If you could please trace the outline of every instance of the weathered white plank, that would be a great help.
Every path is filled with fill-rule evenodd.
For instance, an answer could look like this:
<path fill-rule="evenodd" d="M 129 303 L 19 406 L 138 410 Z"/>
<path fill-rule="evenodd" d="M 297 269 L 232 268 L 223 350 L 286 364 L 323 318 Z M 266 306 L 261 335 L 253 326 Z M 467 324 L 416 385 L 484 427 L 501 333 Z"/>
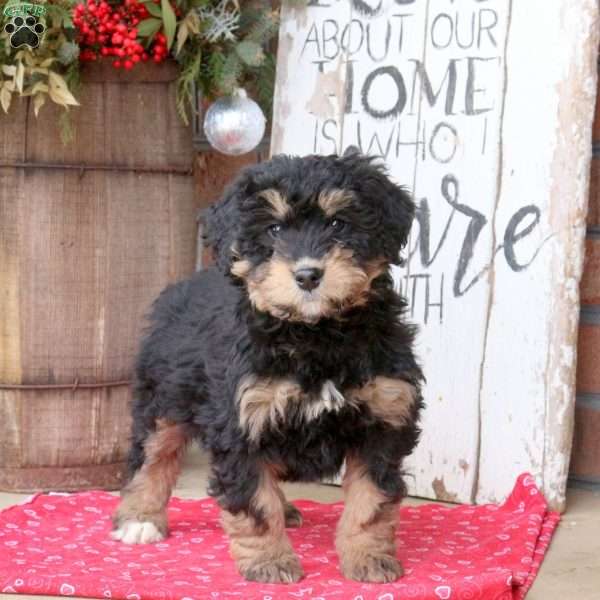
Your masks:
<path fill-rule="evenodd" d="M 382 156 L 396 181 L 412 188 L 420 210 L 409 244 L 407 266 L 394 272 L 396 282 L 409 302 L 411 318 L 422 326 L 419 349 L 428 379 L 422 441 L 409 463 L 413 494 L 456 501 L 488 501 L 503 498 L 520 472 L 532 471 L 555 507 L 563 507 L 573 408 L 575 340 L 578 311 L 577 284 L 580 276 L 597 45 L 597 6 L 593 0 L 517 3 L 512 0 L 314 0 L 302 8 L 283 7 L 272 151 L 298 154 L 340 152 L 352 144 L 370 154 Z"/>
<path fill-rule="evenodd" d="M 396 273 L 403 293 L 410 301 L 412 318 L 422 325 L 421 341 L 428 382 L 426 396 L 428 407 L 424 417 L 422 442 L 409 462 L 416 476 L 411 492 L 424 496 L 463 501 L 472 499 L 477 478 L 480 372 L 481 353 L 484 345 L 489 283 L 486 270 L 493 257 L 493 229 L 491 216 L 497 203 L 497 173 L 499 146 L 490 142 L 499 128 L 503 108 L 504 70 L 504 44 L 508 30 L 507 1 L 495 2 L 495 9 L 473 2 L 462 2 L 460 11 L 450 3 L 429 3 L 424 27 L 426 44 L 420 84 L 414 93 L 419 99 L 419 114 L 425 139 L 424 158 L 417 160 L 412 187 L 420 207 L 419 224 L 410 245 L 411 255 L 406 268 Z M 437 99 L 428 97 L 428 85 L 434 90 L 441 90 Z"/>
<path fill-rule="evenodd" d="M 510 73 L 502 131 L 501 202 L 498 213 L 527 205 L 538 209 L 539 217 L 531 210 L 522 227 L 539 220 L 532 233 L 515 244 L 515 261 L 520 265 L 532 264 L 516 274 L 501 259 L 495 262 L 494 283 L 481 395 L 481 446 L 477 501 L 496 499 L 510 484 L 514 474 L 526 469 L 532 471 L 554 508 L 564 509 L 565 489 L 571 443 L 579 295 L 591 146 L 591 124 L 596 85 L 596 67 L 598 43 L 598 18 L 596 2 L 586 0 L 552 3 L 537 0 L 526 3 L 513 2 L 507 64 Z M 525 42 L 532 39 L 532 22 L 536 22 L 536 51 L 524 52 Z"/>
<path fill-rule="evenodd" d="M 346 69 L 345 59 L 346 53 L 335 40 L 335 34 L 340 24 L 350 19 L 350 4 L 345 2 L 333 2 L 309 9 L 305 6 L 284 6 L 280 29 L 276 87 L 278 91 L 274 100 L 271 147 L 276 153 L 305 154 L 311 153 L 326 154 L 339 152 L 342 141 L 342 129 L 338 125 L 344 112 Z"/>

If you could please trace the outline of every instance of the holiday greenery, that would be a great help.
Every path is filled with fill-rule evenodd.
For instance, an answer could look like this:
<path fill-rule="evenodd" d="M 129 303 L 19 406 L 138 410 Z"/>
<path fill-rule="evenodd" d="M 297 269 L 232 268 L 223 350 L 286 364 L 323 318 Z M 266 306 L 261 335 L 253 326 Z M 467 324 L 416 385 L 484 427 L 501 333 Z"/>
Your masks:
<path fill-rule="evenodd" d="M 46 2 L 26 3 L 20 0 L 11 0 L 3 6 L 0 29 L 0 107 L 8 113 L 14 96 L 30 96 L 36 116 L 48 100 L 64 106 L 63 135 L 69 137 L 68 107 L 77 106 L 81 65 L 98 60 L 110 60 L 115 69 L 132 70 L 140 63 L 148 61 L 159 63 L 169 58 L 176 60 L 181 70 L 176 83 L 177 108 L 185 123 L 194 109 L 194 89 L 198 88 L 208 100 L 229 94 L 240 87 L 248 88 L 268 115 L 273 94 L 275 58 L 268 48 L 278 29 L 278 12 L 272 9 L 270 0 L 247 1 L 234 0 L 56 0 Z M 12 33 L 15 10 L 21 10 L 24 17 L 33 14 L 45 29 L 36 48 L 26 43 L 16 46 Z"/>

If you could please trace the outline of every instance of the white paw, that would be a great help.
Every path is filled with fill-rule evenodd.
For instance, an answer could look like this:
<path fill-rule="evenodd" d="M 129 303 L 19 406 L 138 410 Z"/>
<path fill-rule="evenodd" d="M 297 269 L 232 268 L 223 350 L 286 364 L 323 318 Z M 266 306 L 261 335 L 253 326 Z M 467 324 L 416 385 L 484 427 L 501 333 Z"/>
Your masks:
<path fill-rule="evenodd" d="M 126 544 L 144 544 L 158 542 L 164 539 L 164 536 L 153 523 L 147 522 L 131 521 L 126 521 L 116 530 L 111 533 L 111 537 L 116 540 L 119 540 Z"/>

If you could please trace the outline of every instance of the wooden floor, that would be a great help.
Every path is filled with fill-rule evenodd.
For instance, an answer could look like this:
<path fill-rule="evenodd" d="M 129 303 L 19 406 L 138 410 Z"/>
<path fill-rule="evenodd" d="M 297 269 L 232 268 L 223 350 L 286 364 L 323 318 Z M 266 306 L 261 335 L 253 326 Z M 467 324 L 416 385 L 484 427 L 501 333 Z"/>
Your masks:
<path fill-rule="evenodd" d="M 526 600 L 600 600 L 600 493 L 578 489 L 570 489 L 568 495 L 568 508 L 556 533 L 539 575 L 532 589 L 528 595 Z M 205 496 L 208 471 L 208 467 L 205 457 L 193 449 L 187 457 L 185 467 L 174 495 L 185 498 L 197 498 Z M 341 490 L 335 486 L 315 484 L 285 484 L 286 497 L 293 500 L 302 498 L 328 502 L 341 500 Z M 22 501 L 25 495 L 0 493 L 0 509 Z M 8 594 L 0 596 L 0 600 L 23 600 L 23 598 L 48 598 L 43 596 L 21 596 Z M 426 501 L 409 497 L 404 503 L 417 505 Z"/>

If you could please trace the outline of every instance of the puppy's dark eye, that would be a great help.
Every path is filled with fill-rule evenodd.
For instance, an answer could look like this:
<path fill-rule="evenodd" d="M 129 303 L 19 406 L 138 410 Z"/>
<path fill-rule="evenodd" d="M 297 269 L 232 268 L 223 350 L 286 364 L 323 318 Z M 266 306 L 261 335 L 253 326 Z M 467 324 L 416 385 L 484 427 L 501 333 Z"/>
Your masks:
<path fill-rule="evenodd" d="M 268 234 L 272 237 L 274 238 L 278 237 L 279 233 L 281 232 L 282 226 L 279 224 L 271 224 L 267 229 Z"/>
<path fill-rule="evenodd" d="M 345 224 L 342 220 L 338 219 L 334 219 L 330 221 L 329 225 L 332 229 L 336 230 L 340 230 L 343 228 Z"/>

